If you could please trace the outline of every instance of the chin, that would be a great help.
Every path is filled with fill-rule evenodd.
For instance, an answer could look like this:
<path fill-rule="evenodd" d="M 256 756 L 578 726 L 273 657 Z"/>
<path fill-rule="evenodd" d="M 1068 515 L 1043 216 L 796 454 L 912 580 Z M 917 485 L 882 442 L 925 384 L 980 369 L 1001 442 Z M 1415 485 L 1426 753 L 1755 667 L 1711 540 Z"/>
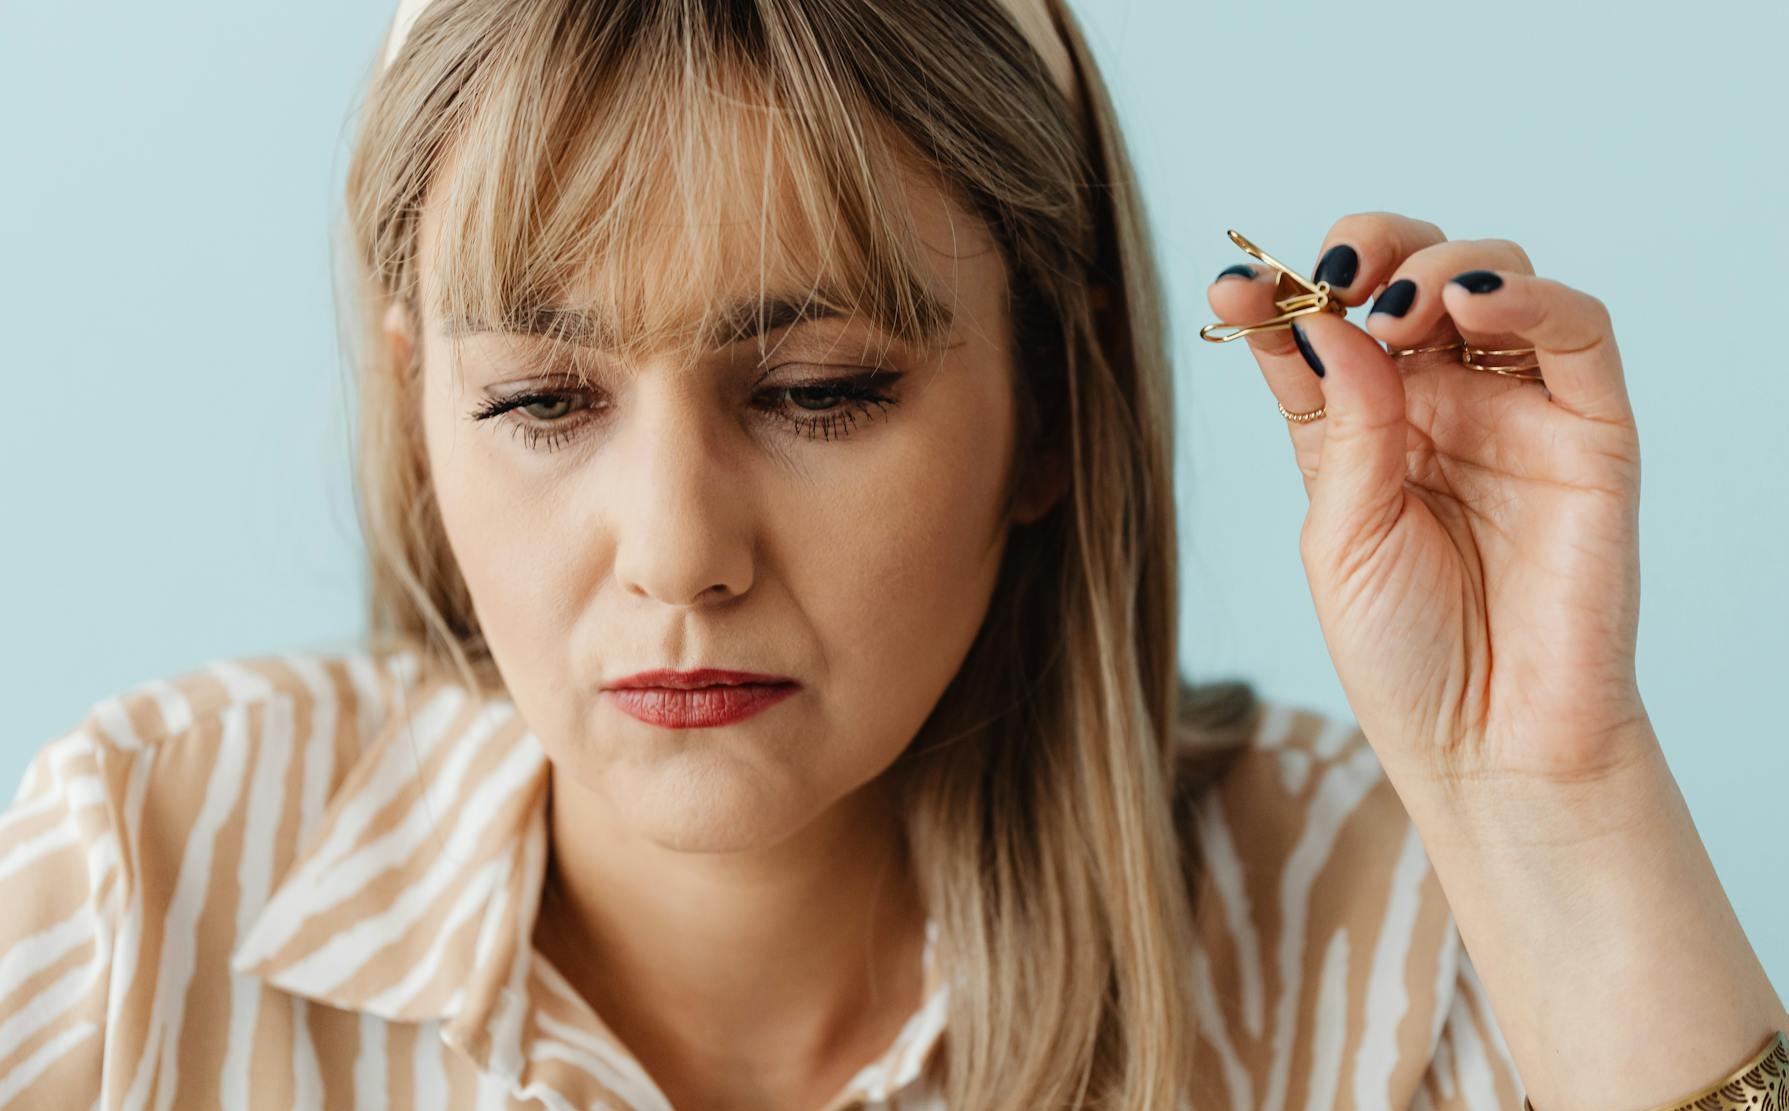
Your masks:
<path fill-rule="evenodd" d="M 695 853 L 728 853 L 768 848 L 789 837 L 818 816 L 824 805 L 790 782 L 770 783 L 739 768 L 706 768 L 696 775 L 687 767 L 679 770 L 661 769 L 654 782 L 625 791 L 616 799 L 625 821 L 639 837 L 670 850 Z"/>

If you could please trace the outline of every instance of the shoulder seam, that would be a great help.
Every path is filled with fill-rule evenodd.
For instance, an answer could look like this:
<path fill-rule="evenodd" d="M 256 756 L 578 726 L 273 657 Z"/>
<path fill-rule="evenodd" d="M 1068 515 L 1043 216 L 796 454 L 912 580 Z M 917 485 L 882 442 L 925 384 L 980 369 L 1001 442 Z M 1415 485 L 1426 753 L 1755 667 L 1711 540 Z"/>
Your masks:
<path fill-rule="evenodd" d="M 151 679 L 92 702 L 71 732 L 87 734 L 99 748 L 123 758 L 133 758 L 140 751 L 156 748 L 185 735 L 202 724 L 215 723 L 223 714 L 266 704 L 282 699 L 293 702 L 318 696 L 306 685 L 303 690 L 293 690 L 257 675 L 256 689 L 244 690 L 195 706 L 189 696 L 191 685 L 203 679 L 218 681 L 219 669 L 271 663 L 290 668 L 292 661 L 313 661 L 326 668 L 333 660 L 346 664 L 363 658 L 388 680 L 392 674 L 376 653 L 363 651 L 272 654 L 215 658 L 167 677 Z M 159 686 L 173 690 L 186 700 L 188 718 L 177 727 L 171 726 L 165 715 L 157 712 L 154 730 L 135 737 L 136 745 L 121 742 L 103 718 L 114 711 L 124 716 L 131 699 L 154 698 L 152 691 Z"/>

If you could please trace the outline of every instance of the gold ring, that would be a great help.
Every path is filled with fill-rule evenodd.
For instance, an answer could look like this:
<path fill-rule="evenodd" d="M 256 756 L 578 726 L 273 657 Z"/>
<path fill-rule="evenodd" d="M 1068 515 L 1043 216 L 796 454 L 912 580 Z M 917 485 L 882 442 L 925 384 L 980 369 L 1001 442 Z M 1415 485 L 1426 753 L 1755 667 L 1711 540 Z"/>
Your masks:
<path fill-rule="evenodd" d="M 1462 351 L 1462 364 L 1473 370 L 1488 371 L 1525 380 L 1543 381 L 1538 361 L 1526 361 L 1510 363 L 1488 363 L 1473 361 L 1477 359 L 1491 358 L 1510 359 L 1533 359 L 1535 348 L 1505 349 L 1486 349 L 1467 346 Z"/>
<path fill-rule="evenodd" d="M 1425 353 L 1459 350 L 1465 346 L 1462 342 L 1452 344 L 1413 348 L 1390 350 L 1386 353 L 1394 358 Z"/>
<path fill-rule="evenodd" d="M 1276 398 L 1276 404 L 1281 415 L 1289 421 L 1295 423 L 1303 423 L 1320 419 L 1325 416 L 1326 406 L 1320 406 L 1316 409 L 1308 412 L 1295 414 L 1289 411 Z"/>
<path fill-rule="evenodd" d="M 1535 348 L 1505 349 L 1488 349 L 1472 347 L 1461 342 L 1452 344 L 1400 349 L 1388 349 L 1387 354 L 1395 358 L 1420 354 L 1459 350 L 1461 363 L 1469 369 L 1497 373 L 1526 380 L 1543 381 L 1538 361 L 1494 363 L 1475 361 L 1488 358 L 1511 359 L 1531 359 L 1535 352 Z"/>

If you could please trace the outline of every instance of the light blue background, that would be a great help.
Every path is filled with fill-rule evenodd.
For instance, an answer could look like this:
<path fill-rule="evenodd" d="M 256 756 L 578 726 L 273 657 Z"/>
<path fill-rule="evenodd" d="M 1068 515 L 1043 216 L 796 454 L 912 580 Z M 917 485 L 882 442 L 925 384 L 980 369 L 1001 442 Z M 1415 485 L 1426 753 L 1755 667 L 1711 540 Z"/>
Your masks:
<path fill-rule="evenodd" d="M 1280 416 L 1247 351 L 1201 343 L 1205 283 L 1241 255 L 1222 235 L 1234 226 L 1292 265 L 1311 266 L 1327 226 L 1346 212 L 1390 209 L 1438 222 L 1452 238 L 1507 237 L 1523 242 L 1541 271 L 1604 298 L 1616 321 L 1644 446 L 1641 687 L 1719 874 L 1780 993 L 1789 995 L 1789 887 L 1783 880 L 1789 795 L 1789 598 L 1783 462 L 1789 431 L 1784 260 L 1789 257 L 1780 50 L 1789 35 L 1785 6 L 1736 0 L 1689 4 L 1188 4 L 1181 0 L 1076 0 L 1123 105 L 1166 262 L 1180 357 L 1186 661 L 1193 675 L 1244 674 L 1271 696 L 1348 713 L 1316 623 L 1296 547 L 1305 502 Z M 1 797 L 8 796 L 31 754 L 101 697 L 219 656 L 348 645 L 361 619 L 360 571 L 348 464 L 347 384 L 333 320 L 329 242 L 353 100 L 390 13 L 386 3 L 108 2 L 0 5 L 0 485 Z"/>

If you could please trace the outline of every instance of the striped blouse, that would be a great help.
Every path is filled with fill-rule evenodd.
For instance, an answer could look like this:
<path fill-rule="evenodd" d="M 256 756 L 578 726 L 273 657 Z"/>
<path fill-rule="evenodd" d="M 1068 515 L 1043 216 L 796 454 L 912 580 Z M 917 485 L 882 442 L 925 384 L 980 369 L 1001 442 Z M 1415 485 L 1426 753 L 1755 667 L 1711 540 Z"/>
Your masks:
<path fill-rule="evenodd" d="M 478 700 L 454 681 L 420 670 L 416 655 L 345 653 L 226 660 L 95 703 L 75 728 L 39 749 L 0 824 L 0 1109 L 583 1108 L 667 1111 L 668 1099 L 602 1020 L 530 943 L 546 853 L 546 756 L 507 700 Z M 1195 960 L 1200 1029 L 1197 1109 L 1518 1109 L 1521 1084 L 1419 839 L 1358 728 L 1301 707 L 1270 702 L 1256 740 L 1196 810 L 1208 863 L 1198 902 L 1202 944 Z M 827 1103 L 825 1111 L 942 1109 L 937 1074 L 949 993 L 934 964 L 935 922 L 925 945 L 925 1000 L 890 1044 Z"/>

